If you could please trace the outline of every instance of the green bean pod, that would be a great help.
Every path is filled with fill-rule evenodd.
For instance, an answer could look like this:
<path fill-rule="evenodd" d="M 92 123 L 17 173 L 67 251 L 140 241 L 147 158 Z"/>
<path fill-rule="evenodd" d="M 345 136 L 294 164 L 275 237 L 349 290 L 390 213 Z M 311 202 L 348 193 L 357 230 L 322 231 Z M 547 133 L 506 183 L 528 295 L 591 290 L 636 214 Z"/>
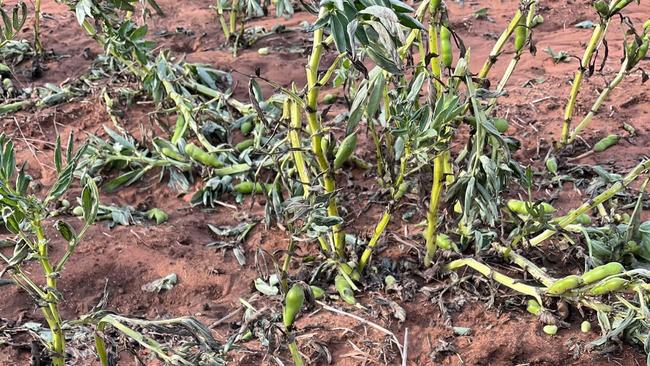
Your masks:
<path fill-rule="evenodd" d="M 553 295 L 560 295 L 568 291 L 576 288 L 582 284 L 582 280 L 580 276 L 574 275 L 570 275 L 558 280 L 548 287 L 546 293 Z"/>
<path fill-rule="evenodd" d="M 341 275 L 337 275 L 335 278 L 335 286 L 341 298 L 347 303 L 351 305 L 356 304 L 356 300 L 354 296 L 354 292 L 345 278 Z"/>
<path fill-rule="evenodd" d="M 252 130 L 254 126 L 255 125 L 251 122 L 253 121 L 244 121 L 240 126 L 240 132 L 245 136 L 249 134 Z"/>
<path fill-rule="evenodd" d="M 272 188 L 272 184 L 254 183 L 250 181 L 243 181 L 234 186 L 233 189 L 237 192 L 243 194 L 250 194 L 254 192 L 259 194 L 264 192 L 265 190 L 269 190 Z"/>
<path fill-rule="evenodd" d="M 509 128 L 509 124 L 507 120 L 502 118 L 495 118 L 493 121 L 493 123 L 495 127 L 499 133 L 505 133 L 508 129 Z"/>
<path fill-rule="evenodd" d="M 618 290 L 627 285 L 629 281 L 623 278 L 618 277 L 614 277 L 606 280 L 598 284 L 592 288 L 587 291 L 587 295 L 598 296 L 614 292 Z"/>
<path fill-rule="evenodd" d="M 327 94 L 323 97 L 322 102 L 322 103 L 326 105 L 330 105 L 336 103 L 337 99 L 338 99 L 337 95 L 333 94 Z"/>
<path fill-rule="evenodd" d="M 186 161 L 186 158 L 181 154 L 177 151 L 169 147 L 164 147 L 159 151 L 165 156 L 169 158 L 173 159 L 177 161 Z"/>
<path fill-rule="evenodd" d="M 535 315 L 537 315 L 541 314 L 542 310 L 542 309 L 539 303 L 534 299 L 529 299 L 527 305 L 527 311 L 532 314 Z"/>
<path fill-rule="evenodd" d="M 546 158 L 545 164 L 549 172 L 550 172 L 553 174 L 557 174 L 558 170 L 558 168 L 557 159 L 554 157 L 556 156 L 550 156 L 547 160 Z"/>
<path fill-rule="evenodd" d="M 440 28 L 440 54 L 443 65 L 448 68 L 452 68 L 453 58 L 451 37 L 451 31 L 445 26 L 443 24 Z"/>
<path fill-rule="evenodd" d="M 304 292 L 301 286 L 295 283 L 287 293 L 285 297 L 285 305 L 283 313 L 283 323 L 286 329 L 290 328 L 293 324 L 297 315 L 301 309 L 303 305 L 304 301 Z"/>
<path fill-rule="evenodd" d="M 334 170 L 341 168 L 346 161 L 348 160 L 356 148 L 357 138 L 356 132 L 347 136 L 341 143 L 336 153 L 336 154 L 333 166 Z"/>
<path fill-rule="evenodd" d="M 254 144 L 254 139 L 246 139 L 248 140 L 244 140 L 235 145 L 235 149 L 238 153 L 239 152 L 243 151 L 253 146 Z"/>
<path fill-rule="evenodd" d="M 543 327 L 543 331 L 548 335 L 552 335 L 551 336 L 556 334 L 558 330 L 558 327 L 555 325 L 547 325 Z"/>
<path fill-rule="evenodd" d="M 186 154 L 196 161 L 204 165 L 216 168 L 220 168 L 224 167 L 224 164 L 218 160 L 216 155 L 207 152 L 203 150 L 199 147 L 191 143 L 186 145 L 184 149 Z"/>
<path fill-rule="evenodd" d="M 324 297 L 325 296 L 325 292 L 322 288 L 315 286 L 311 286 L 310 284 L 310 287 L 311 293 L 314 299 L 320 299 Z"/>
<path fill-rule="evenodd" d="M 517 53 L 521 52 L 527 40 L 528 34 L 528 30 L 526 26 L 526 18 L 522 16 L 519 21 L 515 30 L 515 37 L 514 41 L 515 51 Z"/>
<path fill-rule="evenodd" d="M 612 134 L 602 139 L 595 144 L 593 148 L 593 151 L 598 152 L 602 152 L 613 146 L 618 143 L 619 139 L 619 135 L 614 135 Z"/>
<path fill-rule="evenodd" d="M 507 201 L 507 207 L 512 211 L 518 214 L 526 215 L 530 214 L 529 213 L 526 207 L 531 206 L 535 205 L 533 203 L 515 199 L 512 199 Z M 549 214 L 555 212 L 555 208 L 551 205 L 545 202 L 542 202 L 541 205 L 544 213 Z"/>
<path fill-rule="evenodd" d="M 611 262 L 606 264 L 596 267 L 584 273 L 581 277 L 584 284 L 591 284 L 599 281 L 607 277 L 618 274 L 622 273 L 626 270 L 623 265 L 617 262 Z"/>

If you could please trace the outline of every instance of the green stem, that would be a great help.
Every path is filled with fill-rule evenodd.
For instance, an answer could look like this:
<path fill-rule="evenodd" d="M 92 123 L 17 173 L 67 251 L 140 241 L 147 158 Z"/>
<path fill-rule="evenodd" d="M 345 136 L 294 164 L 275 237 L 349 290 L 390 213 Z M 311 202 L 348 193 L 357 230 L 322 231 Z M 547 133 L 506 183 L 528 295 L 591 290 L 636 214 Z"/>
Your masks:
<path fill-rule="evenodd" d="M 34 27 L 34 44 L 36 53 L 38 57 L 42 56 L 44 52 L 44 48 L 41 41 L 40 37 L 41 27 L 41 0 L 35 0 Z M 5 25 L 9 27 L 11 25 Z"/>
<path fill-rule="evenodd" d="M 448 152 L 438 153 L 434 159 L 433 166 L 433 180 L 428 211 L 427 212 L 427 227 L 424 235 L 426 243 L 426 251 L 424 259 L 424 266 L 430 266 L 437 249 L 436 241 L 437 237 L 438 211 L 442 190 L 445 165 L 445 156 L 449 156 Z"/>
<path fill-rule="evenodd" d="M 304 364 L 295 340 L 291 340 L 293 341 L 289 342 L 288 347 L 290 351 L 295 366 L 303 366 Z"/>
<path fill-rule="evenodd" d="M 462 259 L 458 259 L 451 262 L 444 266 L 445 270 L 450 271 L 465 267 L 469 267 L 489 278 L 508 287 L 513 290 L 525 295 L 533 297 L 541 304 L 542 302 L 540 295 L 544 293 L 544 288 L 536 287 L 524 284 L 519 281 L 494 270 L 488 266 L 471 258 L 464 258 Z"/>
<path fill-rule="evenodd" d="M 628 173 L 622 180 L 615 183 L 611 187 L 594 198 L 589 200 L 566 216 L 557 224 L 558 229 L 562 229 L 574 222 L 580 215 L 596 207 L 606 201 L 625 188 L 640 175 L 646 170 L 650 169 L 650 160 L 645 160 Z M 547 229 L 529 241 L 532 246 L 536 246 L 553 235 L 559 230 Z"/>
<path fill-rule="evenodd" d="M 304 196 L 308 198 L 310 191 L 310 180 L 304 157 L 302 153 L 302 145 L 299 134 L 302 128 L 302 124 L 300 110 L 295 102 L 291 101 L 287 98 L 285 103 L 289 103 L 290 115 L 290 124 L 289 137 L 292 149 L 292 153 L 294 161 L 303 189 Z"/>
<path fill-rule="evenodd" d="M 404 191 L 402 185 L 406 176 L 406 170 L 411 153 L 410 142 L 407 142 L 401 160 L 399 173 L 396 181 L 392 189 L 391 201 L 386 208 L 380 220 L 376 226 L 373 235 L 370 240 L 367 247 L 362 254 L 358 266 L 358 271 L 361 273 L 367 264 L 377 243 L 384 232 L 392 217 L 392 213 L 394 208 L 403 195 Z"/>
<path fill-rule="evenodd" d="M 505 247 L 500 245 L 496 243 L 493 243 L 493 247 L 501 254 L 508 258 L 512 262 L 531 275 L 533 278 L 547 287 L 551 286 L 556 280 L 548 275 L 546 272 L 530 261 L 526 258 L 518 254 L 511 248 Z"/>
<path fill-rule="evenodd" d="M 577 70 L 575 74 L 569 99 L 565 109 L 564 118 L 560 139 L 560 146 L 564 145 L 568 142 L 569 132 L 572 117 L 582 81 L 584 77 L 584 71 L 588 68 L 595 50 L 596 49 L 604 34 L 608 24 L 601 21 L 594 29 L 591 38 L 583 56 L 579 69 Z"/>
<path fill-rule="evenodd" d="M 493 65 L 496 63 L 497 59 L 506 43 L 509 38 L 517 27 L 520 20 L 523 15 L 522 11 L 518 9 L 508 26 L 501 35 L 493 47 L 488 57 L 481 70 L 477 76 L 480 79 L 486 78 Z"/>
<path fill-rule="evenodd" d="M 235 33 L 236 29 L 236 24 L 238 9 L 238 0 L 232 0 L 231 5 L 231 10 L 229 16 L 229 33 L 231 34 Z"/>
<path fill-rule="evenodd" d="M 41 222 L 37 220 L 33 223 L 33 227 L 36 227 L 37 247 L 39 259 L 44 274 L 46 278 L 46 283 L 48 290 L 46 293 L 46 298 L 40 299 L 48 303 L 47 307 L 43 307 L 42 310 L 52 334 L 52 362 L 53 366 L 64 366 L 65 362 L 65 339 L 62 328 L 62 324 L 58 308 L 58 300 L 52 291 L 57 291 L 57 287 L 56 274 L 53 270 L 49 260 L 47 243 Z"/>
<path fill-rule="evenodd" d="M 311 146 L 319 166 L 323 175 L 323 183 L 326 193 L 332 193 L 335 191 L 336 184 L 333 171 L 330 168 L 326 157 L 321 147 L 322 133 L 322 126 L 318 118 L 317 110 L 320 87 L 318 83 L 318 70 L 323 50 L 323 36 L 324 32 L 323 28 L 318 28 L 314 33 L 312 52 L 306 68 L 307 82 L 307 87 L 308 91 L 306 99 L 307 103 L 306 107 L 308 124 L 312 138 Z M 341 225 L 335 225 L 332 227 L 333 237 L 333 245 L 339 257 L 345 258 L 345 247 L 344 234 Z M 339 216 L 337 202 L 333 196 L 328 205 L 327 210 L 329 216 Z M 319 18 L 325 15 L 326 9 L 321 7 Z"/>
<path fill-rule="evenodd" d="M 572 143 L 581 131 L 586 128 L 609 95 L 613 89 L 615 89 L 625 77 L 628 73 L 627 67 L 628 65 L 628 60 L 627 57 L 621 65 L 621 68 L 614 79 L 602 90 L 598 98 L 594 103 L 589 112 L 575 128 L 572 132 L 569 138 L 568 143 Z"/>
<path fill-rule="evenodd" d="M 100 360 L 101 366 L 108 366 L 108 357 L 104 340 L 103 339 L 100 334 L 100 332 L 103 332 L 105 328 L 105 323 L 98 324 L 94 335 L 95 345 L 96 351 Z"/>

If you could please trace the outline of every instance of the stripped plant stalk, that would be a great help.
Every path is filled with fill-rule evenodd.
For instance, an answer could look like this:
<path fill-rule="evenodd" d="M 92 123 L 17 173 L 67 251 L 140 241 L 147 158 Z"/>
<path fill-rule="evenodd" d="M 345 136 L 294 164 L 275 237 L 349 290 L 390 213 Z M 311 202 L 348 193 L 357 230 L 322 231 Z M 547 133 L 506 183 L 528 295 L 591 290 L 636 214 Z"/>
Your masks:
<path fill-rule="evenodd" d="M 234 34 L 236 31 L 236 26 L 238 11 L 239 4 L 239 0 L 232 0 L 231 5 L 231 7 L 229 17 L 229 34 Z"/>
<path fill-rule="evenodd" d="M 492 245 L 499 253 L 507 258 L 512 262 L 531 275 L 533 278 L 547 287 L 551 286 L 557 279 L 550 277 L 546 272 L 530 261 L 526 258 L 518 254 L 511 248 L 499 245 L 498 243 L 493 243 Z"/>
<path fill-rule="evenodd" d="M 303 188 L 303 194 L 305 197 L 309 196 L 310 190 L 310 181 L 309 174 L 302 151 L 302 144 L 299 134 L 302 129 L 302 117 L 297 103 L 287 98 L 284 103 L 283 107 L 284 111 L 290 119 L 289 130 L 289 137 L 292 149 L 292 153 L 297 172 Z"/>
<path fill-rule="evenodd" d="M 519 281 L 507 276 L 472 258 L 463 258 L 452 261 L 442 268 L 447 271 L 453 271 L 465 267 L 469 267 L 480 273 L 486 277 L 491 279 L 513 290 L 525 295 L 533 297 L 541 304 L 542 302 L 541 296 L 544 292 L 544 289 L 540 287 L 536 287 L 524 284 Z"/>
<path fill-rule="evenodd" d="M 629 75 L 634 68 L 647 54 L 650 43 L 650 29 L 644 29 L 644 33 L 640 39 L 640 44 L 636 44 L 636 40 L 632 40 L 630 44 L 626 46 L 625 58 L 621 64 L 621 68 L 613 80 L 609 82 L 607 86 L 602 91 L 588 113 L 576 127 L 572 132 L 568 142 L 572 143 L 578 135 L 591 121 L 611 92 L 620 84 L 623 79 Z"/>
<path fill-rule="evenodd" d="M 573 223 L 580 215 L 594 208 L 613 197 L 616 194 L 624 189 L 646 170 L 650 169 L 650 160 L 645 160 L 639 164 L 620 181 L 614 183 L 611 187 L 594 198 L 588 201 L 567 215 L 556 225 L 559 230 L 547 229 L 529 241 L 532 246 L 536 246 L 553 235 L 558 231 Z"/>
<path fill-rule="evenodd" d="M 515 53 L 496 88 L 496 93 L 498 94 L 503 91 L 506 85 L 513 73 L 525 49 L 524 45 L 530 41 L 531 30 L 533 27 L 537 4 L 537 0 L 530 3 L 527 13 L 525 23 L 526 30 L 520 35 L 515 36 L 524 36 L 523 44 L 519 47 L 515 38 Z M 515 29 L 516 33 L 520 31 L 520 29 Z M 519 25 L 519 27 L 523 27 L 525 25 Z"/>
<path fill-rule="evenodd" d="M 427 213 L 427 227 L 424 235 L 426 243 L 426 251 L 424 259 L 424 266 L 431 266 L 431 262 L 437 250 L 436 242 L 437 238 L 438 212 L 439 205 L 442 194 L 443 181 L 445 166 L 445 154 L 448 160 L 449 153 L 441 152 L 436 155 L 433 164 L 433 182 L 430 197 L 429 207 Z"/>
<path fill-rule="evenodd" d="M 310 177 L 302 150 L 302 145 L 299 133 L 302 131 L 302 114 L 297 102 L 288 98 L 284 100 L 283 109 L 283 115 L 290 119 L 289 137 L 292 149 L 292 154 L 293 158 L 299 178 L 303 187 L 303 195 L 306 199 L 310 193 Z M 329 249 L 325 240 L 321 237 L 318 238 L 322 252 L 328 252 Z M 291 247 L 286 259 L 285 264 L 288 271 L 288 266 L 291 254 L 293 250 Z"/>
<path fill-rule="evenodd" d="M 519 23 L 521 18 L 524 16 L 521 9 L 518 9 L 514 16 L 510 22 L 493 47 L 490 53 L 481 70 L 477 76 L 480 80 L 486 78 L 493 65 L 496 63 L 498 57 L 501 53 L 506 44 L 506 43 L 517 27 Z"/>
<path fill-rule="evenodd" d="M 358 266 L 358 271 L 362 272 L 368 262 L 377 243 L 389 223 L 396 205 L 406 192 L 408 187 L 404 180 L 407 173 L 406 171 L 408 162 L 411 157 L 411 150 L 410 143 L 408 140 L 405 145 L 403 154 L 401 158 L 399 173 L 394 185 L 391 190 L 391 200 L 387 206 L 380 220 L 376 226 L 373 235 L 370 240 L 360 259 Z"/>
<path fill-rule="evenodd" d="M 595 50 L 603 35 L 607 25 L 601 21 L 594 29 L 592 36 L 581 60 L 580 67 L 575 73 L 569 98 L 565 109 L 564 118 L 560 139 L 560 147 L 568 143 L 568 139 L 570 126 L 581 84 L 584 77 L 585 70 L 589 67 L 590 62 Z"/>
<path fill-rule="evenodd" d="M 594 116 L 600 108 L 608 96 L 611 91 L 618 86 L 628 73 L 627 67 L 628 63 L 628 59 L 626 58 L 621 65 L 621 68 L 613 80 L 602 90 L 597 99 L 592 106 L 588 113 L 581 121 L 572 131 L 570 136 L 567 141 L 567 143 L 572 143 L 578 135 L 591 121 Z"/>
<path fill-rule="evenodd" d="M 424 259 L 424 265 L 429 267 L 437 249 L 436 242 L 437 236 L 438 214 L 439 203 L 442 195 L 443 179 L 447 164 L 450 158 L 450 153 L 446 151 L 437 153 L 434 159 L 433 164 L 432 185 L 427 213 L 427 227 L 424 233 L 426 251 Z M 436 97 L 440 97 L 444 87 L 441 82 L 442 72 L 440 63 L 438 35 L 440 30 L 438 24 L 433 16 L 438 14 L 439 1 L 430 3 L 430 9 L 431 17 L 428 28 L 429 38 L 429 51 L 433 56 L 430 61 L 430 67 L 436 92 Z"/>
<path fill-rule="evenodd" d="M 623 0 L 619 1 L 611 1 L 606 14 L 600 14 L 600 20 L 594 29 L 591 37 L 580 63 L 580 67 L 575 73 L 569 98 L 565 109 L 564 118 L 559 145 L 560 147 L 566 145 L 569 141 L 570 126 L 581 85 L 584 78 L 585 71 L 588 69 L 596 49 L 600 46 L 607 31 L 611 18 L 632 2 L 632 0 Z"/>
<path fill-rule="evenodd" d="M 220 25 L 224 34 L 224 38 L 225 37 L 227 41 L 230 37 L 230 32 L 229 27 L 224 16 L 224 11 L 223 7 L 222 2 L 221 0 L 216 0 L 216 8 L 219 19 Z"/>
<path fill-rule="evenodd" d="M 323 176 L 323 182 L 326 193 L 333 193 L 335 190 L 335 184 L 334 173 L 329 164 L 321 146 L 322 136 L 322 126 L 319 120 L 317 110 L 319 93 L 321 85 L 318 82 L 318 70 L 323 50 L 323 40 L 324 28 L 319 28 L 314 31 L 312 51 L 306 68 L 307 78 L 307 87 L 306 110 L 308 125 L 311 136 L 311 146 Z M 332 242 L 338 256 L 345 259 L 345 246 L 344 233 L 340 224 L 332 226 Z M 329 216 L 338 216 L 338 206 L 335 197 L 332 197 L 328 205 L 327 211 Z M 325 14 L 325 8 L 321 7 L 319 18 Z"/>
<path fill-rule="evenodd" d="M 34 5 L 35 9 L 34 16 L 34 45 L 37 57 L 41 57 L 44 52 L 44 48 L 40 38 L 41 28 L 41 0 L 35 0 Z"/>

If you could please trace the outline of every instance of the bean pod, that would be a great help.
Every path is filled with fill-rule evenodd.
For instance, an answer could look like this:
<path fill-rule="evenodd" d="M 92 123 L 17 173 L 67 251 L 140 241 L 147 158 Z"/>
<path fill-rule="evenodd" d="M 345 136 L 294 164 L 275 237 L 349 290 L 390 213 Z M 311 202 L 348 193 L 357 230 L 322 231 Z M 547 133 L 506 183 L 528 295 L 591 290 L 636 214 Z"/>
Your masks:
<path fill-rule="evenodd" d="M 611 262 L 606 264 L 596 267 L 584 273 L 581 277 L 584 284 L 591 284 L 599 281 L 607 277 L 618 274 L 622 273 L 626 270 L 621 263 L 615 262 Z"/>
<path fill-rule="evenodd" d="M 283 321 L 284 325 L 287 329 L 291 327 L 294 322 L 297 315 L 301 309 L 303 305 L 304 301 L 304 292 L 301 286 L 295 283 L 287 293 L 285 297 L 285 305 L 283 315 Z"/>
<path fill-rule="evenodd" d="M 606 294 L 617 291 L 629 283 L 626 279 L 618 277 L 614 277 L 616 278 L 611 278 L 606 280 L 590 289 L 587 293 L 588 295 L 597 296 Z"/>
<path fill-rule="evenodd" d="M 451 32 L 446 26 L 442 25 L 440 29 L 440 50 L 442 63 L 445 67 L 450 68 L 452 67 L 453 59 L 452 47 L 451 38 Z"/>
<path fill-rule="evenodd" d="M 216 168 L 220 168 L 224 167 L 224 164 L 218 160 L 216 155 L 207 152 L 203 150 L 199 147 L 191 143 L 186 145 L 184 149 L 186 154 L 196 161 L 204 165 Z"/>
<path fill-rule="evenodd" d="M 548 287 L 546 293 L 553 295 L 560 295 L 568 291 L 576 288 L 582 284 L 582 280 L 580 276 L 574 275 L 570 275 L 558 280 Z"/>
<path fill-rule="evenodd" d="M 612 134 L 602 139 L 595 144 L 593 148 L 593 151 L 598 152 L 602 152 L 613 146 L 618 143 L 619 139 L 619 135 L 614 135 Z"/>
<path fill-rule="evenodd" d="M 336 154 L 333 166 L 334 170 L 341 168 L 345 162 L 349 159 L 353 152 L 356 147 L 357 139 L 356 132 L 347 136 L 341 143 Z"/>
<path fill-rule="evenodd" d="M 345 278 L 341 275 L 337 275 L 335 278 L 335 286 L 340 295 L 342 300 L 343 300 L 347 303 L 352 305 L 356 304 L 356 300 L 354 296 L 354 292 Z"/>

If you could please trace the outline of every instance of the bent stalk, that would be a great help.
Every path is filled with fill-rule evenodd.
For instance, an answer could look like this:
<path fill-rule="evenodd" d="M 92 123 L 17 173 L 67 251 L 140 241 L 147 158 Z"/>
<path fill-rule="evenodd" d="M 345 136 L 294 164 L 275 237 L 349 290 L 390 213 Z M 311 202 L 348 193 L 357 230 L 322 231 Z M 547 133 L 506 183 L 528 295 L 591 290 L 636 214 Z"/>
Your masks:
<path fill-rule="evenodd" d="M 573 113 L 585 71 L 589 66 L 591 59 L 598 44 L 604 35 L 607 24 L 601 21 L 594 30 L 591 38 L 581 61 L 579 69 L 575 72 L 569 99 L 565 109 L 564 118 L 560 140 L 560 145 L 562 146 L 568 143 L 568 136 Z"/>
<path fill-rule="evenodd" d="M 558 230 L 550 229 L 549 228 L 530 240 L 530 243 L 533 247 L 539 245 L 540 243 L 554 235 L 559 230 L 562 229 L 571 224 L 582 214 L 594 208 L 608 200 L 616 194 L 624 189 L 646 170 L 650 169 L 650 160 L 645 160 L 628 173 L 622 180 L 615 183 L 611 187 L 594 198 L 586 202 L 566 216 L 557 224 Z"/>

